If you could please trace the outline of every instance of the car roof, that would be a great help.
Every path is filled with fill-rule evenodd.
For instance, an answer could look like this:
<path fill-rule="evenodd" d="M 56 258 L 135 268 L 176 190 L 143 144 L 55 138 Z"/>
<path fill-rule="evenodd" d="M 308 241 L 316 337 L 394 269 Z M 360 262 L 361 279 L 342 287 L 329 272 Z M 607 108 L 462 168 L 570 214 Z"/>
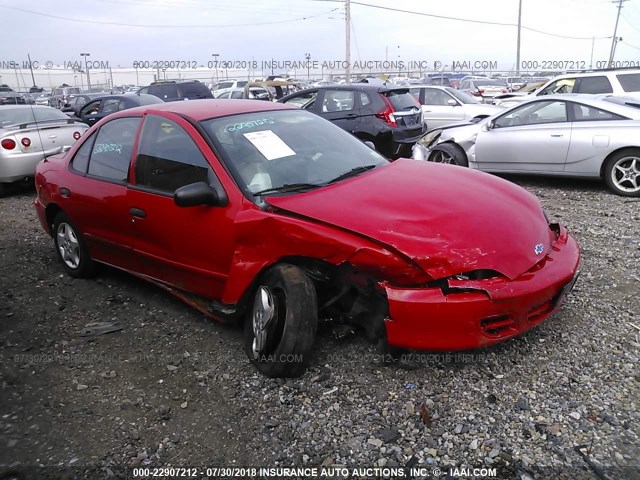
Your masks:
<path fill-rule="evenodd" d="M 624 116 L 632 118 L 635 120 L 640 120 L 640 108 L 634 107 L 605 100 L 605 98 L 613 98 L 630 101 L 633 99 L 607 94 L 596 95 L 590 94 L 567 93 L 565 94 L 555 94 L 546 96 L 539 96 L 521 103 L 517 106 L 519 106 L 538 101 L 551 101 L 558 100 L 571 101 L 601 109 Z"/>
<path fill-rule="evenodd" d="M 200 99 L 194 100 L 161 103 L 143 106 L 125 110 L 112 114 L 110 118 L 125 116 L 130 116 L 134 114 L 161 112 L 169 112 L 188 117 L 196 121 L 238 114 L 277 110 L 290 110 L 298 108 L 282 104 L 269 102 L 256 102 L 255 100 L 227 99 Z"/>
<path fill-rule="evenodd" d="M 605 69 L 601 70 L 596 70 L 587 72 L 583 71 L 570 72 L 555 76 L 550 80 L 564 79 L 563 78 L 585 77 L 614 75 L 627 74 L 636 74 L 640 73 L 640 69 Z"/>
<path fill-rule="evenodd" d="M 390 82 L 385 84 L 354 83 L 333 85 L 325 85 L 312 88 L 318 90 L 355 90 L 379 92 L 384 92 L 396 90 L 409 90 L 410 87 L 406 86 L 401 86 Z"/>

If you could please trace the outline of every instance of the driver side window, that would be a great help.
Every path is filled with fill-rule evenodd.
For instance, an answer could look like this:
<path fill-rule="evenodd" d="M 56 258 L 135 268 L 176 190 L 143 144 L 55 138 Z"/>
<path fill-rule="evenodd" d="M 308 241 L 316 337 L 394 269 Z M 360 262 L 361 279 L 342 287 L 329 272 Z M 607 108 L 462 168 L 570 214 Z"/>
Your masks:
<path fill-rule="evenodd" d="M 173 194 L 175 190 L 183 186 L 198 182 L 204 182 L 209 183 L 210 168 L 204 156 L 188 133 L 181 127 L 173 121 L 160 117 L 149 115 L 145 120 L 140 140 L 135 167 L 136 184 L 160 192 Z"/>
<path fill-rule="evenodd" d="M 494 122 L 494 128 L 500 128 L 525 125 L 532 125 L 549 123 L 568 122 L 566 107 L 565 101 L 543 101 L 527 104 L 515 109 L 508 113 L 497 118 Z"/>
<path fill-rule="evenodd" d="M 317 91 L 313 91 L 305 93 L 295 96 L 284 103 L 298 106 L 304 109 L 312 109 L 315 104 L 315 102 L 318 92 Z"/>
<path fill-rule="evenodd" d="M 97 115 L 99 111 L 101 100 L 99 100 L 91 102 L 83 107 L 81 111 L 81 115 Z"/>
<path fill-rule="evenodd" d="M 558 94 L 567 93 L 572 93 L 574 90 L 576 82 L 576 78 L 565 78 L 553 82 L 538 94 L 541 95 Z"/>

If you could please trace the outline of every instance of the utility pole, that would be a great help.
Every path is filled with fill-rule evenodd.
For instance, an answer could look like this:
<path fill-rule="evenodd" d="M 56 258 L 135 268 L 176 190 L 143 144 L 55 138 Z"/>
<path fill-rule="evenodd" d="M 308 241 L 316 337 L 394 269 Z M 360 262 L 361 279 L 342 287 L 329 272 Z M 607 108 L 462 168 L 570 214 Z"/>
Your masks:
<path fill-rule="evenodd" d="M 593 59 L 594 49 L 595 37 L 592 36 L 591 54 L 590 59 L 590 69 L 594 68 L 593 67 Z"/>
<path fill-rule="evenodd" d="M 36 87 L 35 77 L 34 76 L 32 63 L 30 57 L 29 53 L 28 56 L 29 66 L 31 73 L 33 85 L 33 87 Z"/>
<path fill-rule="evenodd" d="M 610 68 L 612 67 L 613 59 L 615 51 L 616 44 L 618 40 L 616 34 L 617 36 L 617 30 L 621 11 L 622 5 L 625 0 L 617 0 L 618 4 L 618 11 L 615 24 L 610 53 L 608 64 Z"/>
<path fill-rule="evenodd" d="M 84 57 L 85 68 L 87 76 L 87 88 L 90 93 L 91 88 L 90 75 L 88 66 L 87 61 L 87 57 L 90 56 L 90 53 L 80 53 L 80 56 Z"/>
<path fill-rule="evenodd" d="M 347 63 L 345 75 L 345 79 L 346 83 L 351 83 L 350 76 L 351 68 L 350 35 L 351 12 L 350 11 L 350 0 L 345 0 L 345 22 L 346 52 L 345 54 Z"/>
<path fill-rule="evenodd" d="M 518 20 L 517 43 L 517 48 L 516 71 L 516 76 L 520 76 L 520 59 L 521 37 L 521 24 L 522 4 L 522 0 L 519 0 Z"/>

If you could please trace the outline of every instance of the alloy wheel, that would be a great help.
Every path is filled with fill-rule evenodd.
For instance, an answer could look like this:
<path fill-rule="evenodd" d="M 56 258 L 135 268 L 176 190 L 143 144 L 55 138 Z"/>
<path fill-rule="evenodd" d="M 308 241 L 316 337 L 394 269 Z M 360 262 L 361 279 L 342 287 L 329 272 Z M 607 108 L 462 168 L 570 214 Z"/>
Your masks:
<path fill-rule="evenodd" d="M 616 188 L 623 192 L 632 193 L 640 191 L 640 158 L 633 156 L 629 156 L 618 159 L 611 170 L 611 179 Z"/>
<path fill-rule="evenodd" d="M 63 222 L 59 224 L 56 234 L 57 234 L 57 245 L 62 259 L 67 266 L 72 269 L 77 269 L 80 264 L 80 248 L 77 236 L 72 227 L 68 224 Z"/>

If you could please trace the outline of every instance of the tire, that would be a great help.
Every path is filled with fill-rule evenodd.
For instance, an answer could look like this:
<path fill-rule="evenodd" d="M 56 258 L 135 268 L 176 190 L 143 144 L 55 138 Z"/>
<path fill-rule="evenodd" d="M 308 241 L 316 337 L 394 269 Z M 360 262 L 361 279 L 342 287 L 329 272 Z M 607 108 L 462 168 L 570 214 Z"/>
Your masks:
<path fill-rule="evenodd" d="M 0 183 L 0 198 L 4 197 L 7 195 L 9 188 L 9 184 L 5 183 Z"/>
<path fill-rule="evenodd" d="M 610 190 L 617 195 L 629 197 L 640 197 L 640 150 L 634 149 L 629 149 L 617 153 L 608 159 L 604 165 L 603 176 L 605 183 Z"/>
<path fill-rule="evenodd" d="M 78 229 L 62 211 L 56 215 L 53 224 L 53 234 L 55 247 L 58 257 L 66 271 L 69 275 L 75 278 L 89 278 L 96 274 L 96 264 L 92 259 L 87 248 L 84 240 Z"/>
<path fill-rule="evenodd" d="M 458 145 L 451 143 L 443 143 L 433 147 L 429 155 L 428 160 L 429 161 L 437 163 L 442 163 L 461 166 L 464 167 L 468 167 L 468 161 L 465 153 Z"/>
<path fill-rule="evenodd" d="M 269 269 L 259 280 L 251 307 L 246 316 L 244 328 L 244 348 L 250 360 L 261 373 L 269 377 L 297 377 L 303 374 L 308 363 L 316 334 L 318 320 L 317 301 L 314 285 L 309 277 L 298 267 L 288 264 L 280 264 Z M 261 338 L 256 337 L 262 331 Z"/>

